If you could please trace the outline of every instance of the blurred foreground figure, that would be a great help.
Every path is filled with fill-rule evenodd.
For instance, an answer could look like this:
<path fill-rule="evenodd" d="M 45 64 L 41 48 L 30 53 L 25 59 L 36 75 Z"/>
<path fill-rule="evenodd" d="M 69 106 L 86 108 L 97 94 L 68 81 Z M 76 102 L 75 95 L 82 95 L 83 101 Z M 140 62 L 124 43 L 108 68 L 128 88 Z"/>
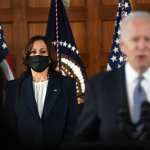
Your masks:
<path fill-rule="evenodd" d="M 123 144 L 128 146 L 129 143 L 142 141 L 146 142 L 150 140 L 150 86 L 150 13 L 141 11 L 135 11 L 137 12 L 132 12 L 126 17 L 122 20 L 121 27 L 120 47 L 127 60 L 124 66 L 119 69 L 104 73 L 98 74 L 93 77 L 88 81 L 86 91 L 85 102 L 81 116 L 79 118 L 75 136 L 77 137 L 80 143 L 92 142 L 96 142 L 100 144 L 108 145 L 114 144 L 119 145 Z"/>

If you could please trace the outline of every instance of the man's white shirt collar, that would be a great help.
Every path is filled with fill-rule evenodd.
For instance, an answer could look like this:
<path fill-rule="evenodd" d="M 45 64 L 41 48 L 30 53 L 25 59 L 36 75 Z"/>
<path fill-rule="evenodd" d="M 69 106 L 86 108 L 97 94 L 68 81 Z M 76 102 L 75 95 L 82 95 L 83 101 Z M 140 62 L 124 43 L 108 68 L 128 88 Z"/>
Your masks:
<path fill-rule="evenodd" d="M 127 62 L 125 66 L 125 72 L 126 76 L 127 84 L 130 84 L 136 80 L 139 75 L 139 73 L 135 71 L 131 65 Z M 144 78 L 144 79 L 150 82 L 150 67 L 142 74 Z"/>

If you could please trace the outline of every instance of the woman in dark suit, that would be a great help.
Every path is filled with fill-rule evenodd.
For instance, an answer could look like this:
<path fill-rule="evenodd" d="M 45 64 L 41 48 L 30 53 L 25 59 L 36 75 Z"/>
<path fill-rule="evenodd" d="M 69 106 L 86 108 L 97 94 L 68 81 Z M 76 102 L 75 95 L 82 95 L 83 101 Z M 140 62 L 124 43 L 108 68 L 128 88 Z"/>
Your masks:
<path fill-rule="evenodd" d="M 3 89 L 4 91 L 4 77 L 1 67 L 0 68 L 0 109 L 3 103 L 4 95 L 3 93 L 4 93 Z"/>
<path fill-rule="evenodd" d="M 55 51 L 53 46 L 49 40 L 44 36 L 33 36 L 29 41 L 25 49 L 25 56 L 24 63 L 26 66 L 26 70 L 20 78 L 16 80 L 8 82 L 6 90 L 6 100 L 5 107 L 6 123 L 11 134 L 16 137 L 20 144 L 26 148 L 41 149 L 45 148 L 54 147 L 60 146 L 61 143 L 66 142 L 70 140 L 73 134 L 77 116 L 78 113 L 77 108 L 76 92 L 75 81 L 71 78 L 60 75 L 60 73 L 56 72 L 56 58 L 54 53 Z"/>
<path fill-rule="evenodd" d="M 1 145 L 5 146 L 4 142 L 5 144 L 7 141 L 7 136 L 6 138 L 7 134 L 5 130 L 5 125 L 3 120 L 4 120 L 3 116 L 4 118 L 3 112 L 3 108 L 5 93 L 4 89 L 5 89 L 6 80 L 3 73 L 1 66 L 0 67 L 0 145 L 3 146 Z"/>

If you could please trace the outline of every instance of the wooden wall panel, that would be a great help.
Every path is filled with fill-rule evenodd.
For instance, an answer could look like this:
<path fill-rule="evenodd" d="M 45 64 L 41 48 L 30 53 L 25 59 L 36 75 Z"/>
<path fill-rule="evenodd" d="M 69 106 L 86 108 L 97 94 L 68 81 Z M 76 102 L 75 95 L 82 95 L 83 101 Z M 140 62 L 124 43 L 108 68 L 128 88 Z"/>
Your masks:
<path fill-rule="evenodd" d="M 13 29 L 12 24 L 3 24 L 4 36 L 5 40 L 6 38 L 7 45 L 10 49 L 10 51 L 13 46 L 13 42 L 12 33 Z"/>
<path fill-rule="evenodd" d="M 99 13 L 99 19 L 101 22 L 101 33 L 100 33 L 102 36 L 99 42 L 100 44 L 100 54 L 99 58 L 100 64 L 99 71 L 98 69 L 96 70 L 97 72 L 106 70 L 108 61 L 108 59 L 111 49 L 113 35 L 114 29 L 114 21 L 116 16 L 116 12 L 117 4 L 118 0 L 102 0 L 100 1 L 99 2 L 100 6 Z"/>
<path fill-rule="evenodd" d="M 111 48 L 112 42 L 111 43 L 112 39 L 114 30 L 114 22 L 110 21 L 104 21 L 102 24 L 103 31 L 102 34 L 102 41 L 103 39 L 102 44 L 102 48 L 103 52 L 109 53 Z"/>
<path fill-rule="evenodd" d="M 0 3 L 0 8 L 10 8 L 11 6 L 11 0 L 1 0 Z"/>
<path fill-rule="evenodd" d="M 37 7 L 49 7 L 51 2 L 51 0 L 28 0 L 28 6 L 30 7 L 34 7 L 32 8 Z"/>
<path fill-rule="evenodd" d="M 136 3 L 139 4 L 150 4 L 150 1 L 148 0 L 136 0 Z"/>
<path fill-rule="evenodd" d="M 87 52 L 86 48 L 87 50 L 86 44 L 86 40 L 87 34 L 86 36 L 87 31 L 86 26 L 84 22 L 74 22 L 70 24 L 72 25 L 71 26 L 73 34 L 75 40 L 80 53 L 85 53 Z"/>
<path fill-rule="evenodd" d="M 12 20 L 12 5 L 11 0 L 1 0 L 0 3 L 0 23 L 2 23 L 11 22 Z"/>
<path fill-rule="evenodd" d="M 50 5 L 51 1 L 52 0 L 28 0 L 28 6 L 31 7 L 46 7 Z M 70 7 L 81 7 L 86 5 L 86 0 L 70 0 Z"/>
<path fill-rule="evenodd" d="M 116 5 L 118 1 L 119 0 L 102 0 L 103 5 Z"/>
<path fill-rule="evenodd" d="M 89 77 L 94 74 L 105 69 L 108 61 L 108 56 L 110 51 L 112 40 L 112 36 L 114 29 L 114 20 L 115 20 L 117 4 L 118 0 L 70 0 L 70 7 L 68 10 L 68 15 L 71 26 L 76 43 L 80 53 L 82 59 L 85 64 L 87 73 Z M 12 51 L 14 62 L 15 69 L 14 67 L 15 76 L 19 78 L 19 76 L 23 70 L 22 60 L 22 56 L 25 44 L 26 44 L 29 37 L 39 34 L 45 34 L 48 16 L 49 8 L 51 0 L 1 0 L 0 9 L 0 21 L 4 26 L 4 32 L 9 48 Z M 150 11 L 150 0 L 135 0 L 137 1 L 131 0 L 134 2 L 135 10 L 146 10 Z"/>
<path fill-rule="evenodd" d="M 47 5 L 51 3 L 51 0 L 28 0 L 28 3 L 30 7 L 47 7 Z M 70 6 L 73 7 L 85 6 L 86 4 L 86 0 L 70 0 Z"/>
<path fill-rule="evenodd" d="M 86 22 L 73 22 L 71 23 L 70 23 L 72 30 L 73 34 L 76 44 L 81 56 L 81 60 L 82 59 L 84 64 L 86 67 L 86 71 L 88 71 L 88 67 L 89 57 L 88 53 L 87 49 L 88 51 L 87 44 L 87 27 L 85 23 Z"/>
<path fill-rule="evenodd" d="M 100 51 L 101 51 L 99 59 L 100 63 L 100 70 L 97 71 L 102 71 L 106 70 L 107 65 L 108 61 L 108 57 L 111 50 L 112 40 L 114 29 L 114 21 L 106 21 L 102 19 L 102 30 L 101 35 L 102 33 L 102 38 L 100 42 L 101 43 L 100 47 Z"/>
<path fill-rule="evenodd" d="M 12 0 L 12 4 L 13 12 L 12 10 L 13 16 L 12 20 L 13 26 L 13 33 L 12 31 L 13 39 L 13 51 L 15 58 L 14 56 L 15 73 L 15 77 L 18 78 L 24 69 L 22 58 L 23 58 L 23 53 L 25 45 L 27 41 L 27 28 L 26 11 L 27 1 L 25 0 Z"/>
<path fill-rule="evenodd" d="M 4 36 L 5 39 L 9 50 L 10 55 L 11 53 L 13 64 L 13 68 L 12 68 L 15 72 L 16 67 L 15 69 L 15 65 L 17 62 L 15 60 L 16 57 L 15 52 L 13 48 L 14 43 L 13 42 L 13 25 L 10 23 L 5 23 L 7 24 L 3 24 Z"/>
<path fill-rule="evenodd" d="M 86 4 L 86 0 L 70 0 L 70 6 L 72 7 L 76 7 L 85 6 Z"/>
<path fill-rule="evenodd" d="M 92 0 L 94 1 L 88 0 L 87 1 L 87 14 L 88 18 L 87 23 L 87 42 L 88 50 L 87 48 L 89 59 L 89 61 L 87 70 L 88 75 L 91 76 L 100 71 L 101 70 L 101 66 L 102 58 L 101 60 L 102 52 L 101 48 L 102 40 L 102 20 L 100 18 L 100 12 L 102 9 L 101 1 L 97 0 Z"/>
<path fill-rule="evenodd" d="M 45 35 L 47 24 L 45 23 L 29 23 L 28 26 L 28 38 L 29 38 L 35 35 Z"/>

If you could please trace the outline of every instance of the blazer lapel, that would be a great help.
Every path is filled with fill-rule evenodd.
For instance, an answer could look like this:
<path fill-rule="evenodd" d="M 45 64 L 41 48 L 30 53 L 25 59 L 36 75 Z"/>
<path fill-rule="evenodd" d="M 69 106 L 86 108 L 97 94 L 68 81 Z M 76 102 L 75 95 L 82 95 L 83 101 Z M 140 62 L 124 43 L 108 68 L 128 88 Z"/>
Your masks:
<path fill-rule="evenodd" d="M 55 102 L 56 104 L 57 97 L 59 94 L 61 90 L 60 88 L 60 84 L 59 80 L 54 78 L 50 78 L 48 84 L 48 86 L 46 94 L 44 106 L 43 111 L 42 118 L 45 118 L 47 116 L 54 106 Z"/>
<path fill-rule="evenodd" d="M 27 76 L 29 77 L 25 78 L 23 83 L 22 84 L 22 93 L 24 93 L 22 96 L 22 98 L 24 102 L 24 103 L 31 112 L 36 118 L 39 118 L 39 115 L 35 99 L 34 94 L 34 92 L 32 82 L 32 78 L 31 76 Z"/>

